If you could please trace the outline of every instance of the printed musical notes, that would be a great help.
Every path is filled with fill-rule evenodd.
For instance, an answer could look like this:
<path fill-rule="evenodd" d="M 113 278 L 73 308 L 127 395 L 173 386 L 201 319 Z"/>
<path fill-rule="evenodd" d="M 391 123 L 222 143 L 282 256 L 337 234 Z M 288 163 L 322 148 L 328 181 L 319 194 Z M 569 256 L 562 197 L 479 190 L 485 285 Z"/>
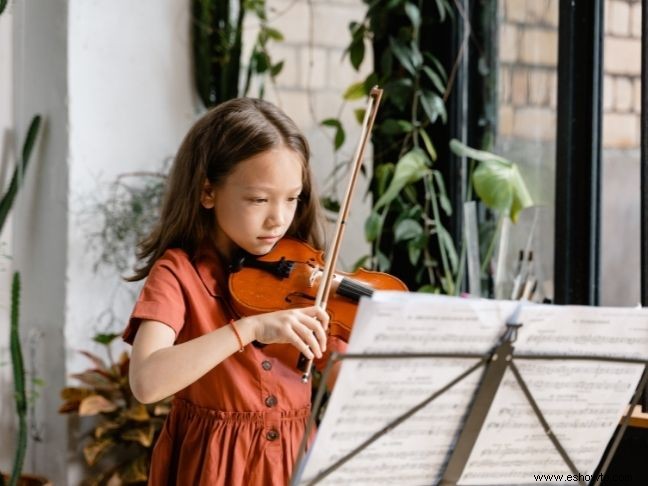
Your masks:
<path fill-rule="evenodd" d="M 309 484 L 323 472 L 327 474 L 317 485 L 436 484 L 441 478 L 485 368 L 476 366 L 495 347 L 505 330 L 505 322 L 514 314 L 521 325 L 514 347 L 514 362 L 552 430 L 581 474 L 592 474 L 638 383 L 644 364 L 595 361 L 589 360 L 523 359 L 517 355 L 585 355 L 648 359 L 648 312 L 642 309 L 617 309 L 551 306 L 528 304 L 517 310 L 518 302 L 451 298 L 418 294 L 377 292 L 372 300 L 362 299 L 347 353 L 429 353 L 474 354 L 474 358 L 419 357 L 345 360 L 316 438 L 296 484 Z M 545 432 L 509 368 L 501 382 L 459 483 L 468 485 L 533 483 L 533 474 L 567 474 L 571 472 Z M 473 372 L 431 401 L 430 397 L 473 368 Z M 376 434 L 406 413 L 408 417 L 382 434 Z"/>

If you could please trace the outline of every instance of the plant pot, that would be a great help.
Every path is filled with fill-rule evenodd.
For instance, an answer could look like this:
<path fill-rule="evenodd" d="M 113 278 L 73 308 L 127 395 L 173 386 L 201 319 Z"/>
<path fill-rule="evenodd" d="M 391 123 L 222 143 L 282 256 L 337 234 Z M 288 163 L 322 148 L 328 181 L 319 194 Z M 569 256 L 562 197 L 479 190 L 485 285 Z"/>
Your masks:
<path fill-rule="evenodd" d="M 22 474 L 17 482 L 17 486 L 53 486 L 53 483 L 48 479 L 44 477 L 35 475 L 27 474 Z M 9 476 L 3 473 L 2 475 L 6 485 L 9 481 Z"/>

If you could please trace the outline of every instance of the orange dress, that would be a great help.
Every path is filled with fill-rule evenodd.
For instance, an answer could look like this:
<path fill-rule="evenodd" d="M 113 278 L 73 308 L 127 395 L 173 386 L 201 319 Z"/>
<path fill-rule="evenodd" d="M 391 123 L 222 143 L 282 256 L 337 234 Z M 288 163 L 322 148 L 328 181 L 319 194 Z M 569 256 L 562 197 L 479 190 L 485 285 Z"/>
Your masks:
<path fill-rule="evenodd" d="M 289 481 L 310 412 L 311 386 L 302 383 L 300 374 L 295 366 L 300 352 L 288 344 L 273 344 L 258 348 L 252 344 L 246 346 L 243 352 L 233 354 L 198 380 L 175 395 L 172 406 L 154 449 L 148 483 L 155 486 L 168 485 L 216 486 L 221 485 L 286 485 Z M 236 317 L 228 304 L 225 271 L 220 261 L 215 254 L 204 254 L 191 261 L 183 250 L 172 249 L 166 251 L 151 269 L 123 336 L 124 340 L 132 344 L 140 321 L 148 319 L 159 321 L 171 327 L 176 333 L 176 344 L 188 341 L 223 326 Z M 345 343 L 331 337 L 327 345 L 327 355 L 333 350 L 343 351 Z"/>

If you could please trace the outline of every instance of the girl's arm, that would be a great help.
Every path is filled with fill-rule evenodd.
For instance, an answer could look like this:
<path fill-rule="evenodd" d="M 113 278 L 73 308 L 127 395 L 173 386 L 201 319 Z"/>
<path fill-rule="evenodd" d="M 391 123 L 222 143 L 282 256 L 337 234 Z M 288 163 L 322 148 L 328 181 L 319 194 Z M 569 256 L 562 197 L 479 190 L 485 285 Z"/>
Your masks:
<path fill-rule="evenodd" d="M 144 320 L 140 324 L 134 340 L 129 371 L 130 386 L 136 399 L 143 403 L 152 403 L 172 395 L 193 383 L 229 356 L 238 351 L 240 346 L 234 330 L 229 325 L 221 327 L 209 333 L 178 345 L 174 345 L 175 333 L 170 327 L 158 321 Z M 326 345 L 326 337 L 325 330 L 328 324 L 328 315 L 316 306 L 306 308 L 281 311 L 243 318 L 234 323 L 239 333 L 244 346 L 255 340 L 268 344 L 273 343 L 290 343 L 307 357 L 321 357 Z"/>

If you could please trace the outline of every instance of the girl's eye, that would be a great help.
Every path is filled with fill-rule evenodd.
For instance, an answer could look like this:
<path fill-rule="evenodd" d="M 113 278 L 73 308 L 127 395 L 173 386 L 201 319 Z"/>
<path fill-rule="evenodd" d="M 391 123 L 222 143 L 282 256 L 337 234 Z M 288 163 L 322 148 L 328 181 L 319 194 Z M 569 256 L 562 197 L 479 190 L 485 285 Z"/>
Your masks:
<path fill-rule="evenodd" d="M 300 196 L 294 196 L 296 197 L 291 197 L 287 200 L 290 202 L 292 202 L 296 203 L 300 201 L 301 200 Z"/>
<path fill-rule="evenodd" d="M 261 204 L 267 202 L 267 199 L 265 198 L 250 198 L 250 202 L 257 204 Z"/>

